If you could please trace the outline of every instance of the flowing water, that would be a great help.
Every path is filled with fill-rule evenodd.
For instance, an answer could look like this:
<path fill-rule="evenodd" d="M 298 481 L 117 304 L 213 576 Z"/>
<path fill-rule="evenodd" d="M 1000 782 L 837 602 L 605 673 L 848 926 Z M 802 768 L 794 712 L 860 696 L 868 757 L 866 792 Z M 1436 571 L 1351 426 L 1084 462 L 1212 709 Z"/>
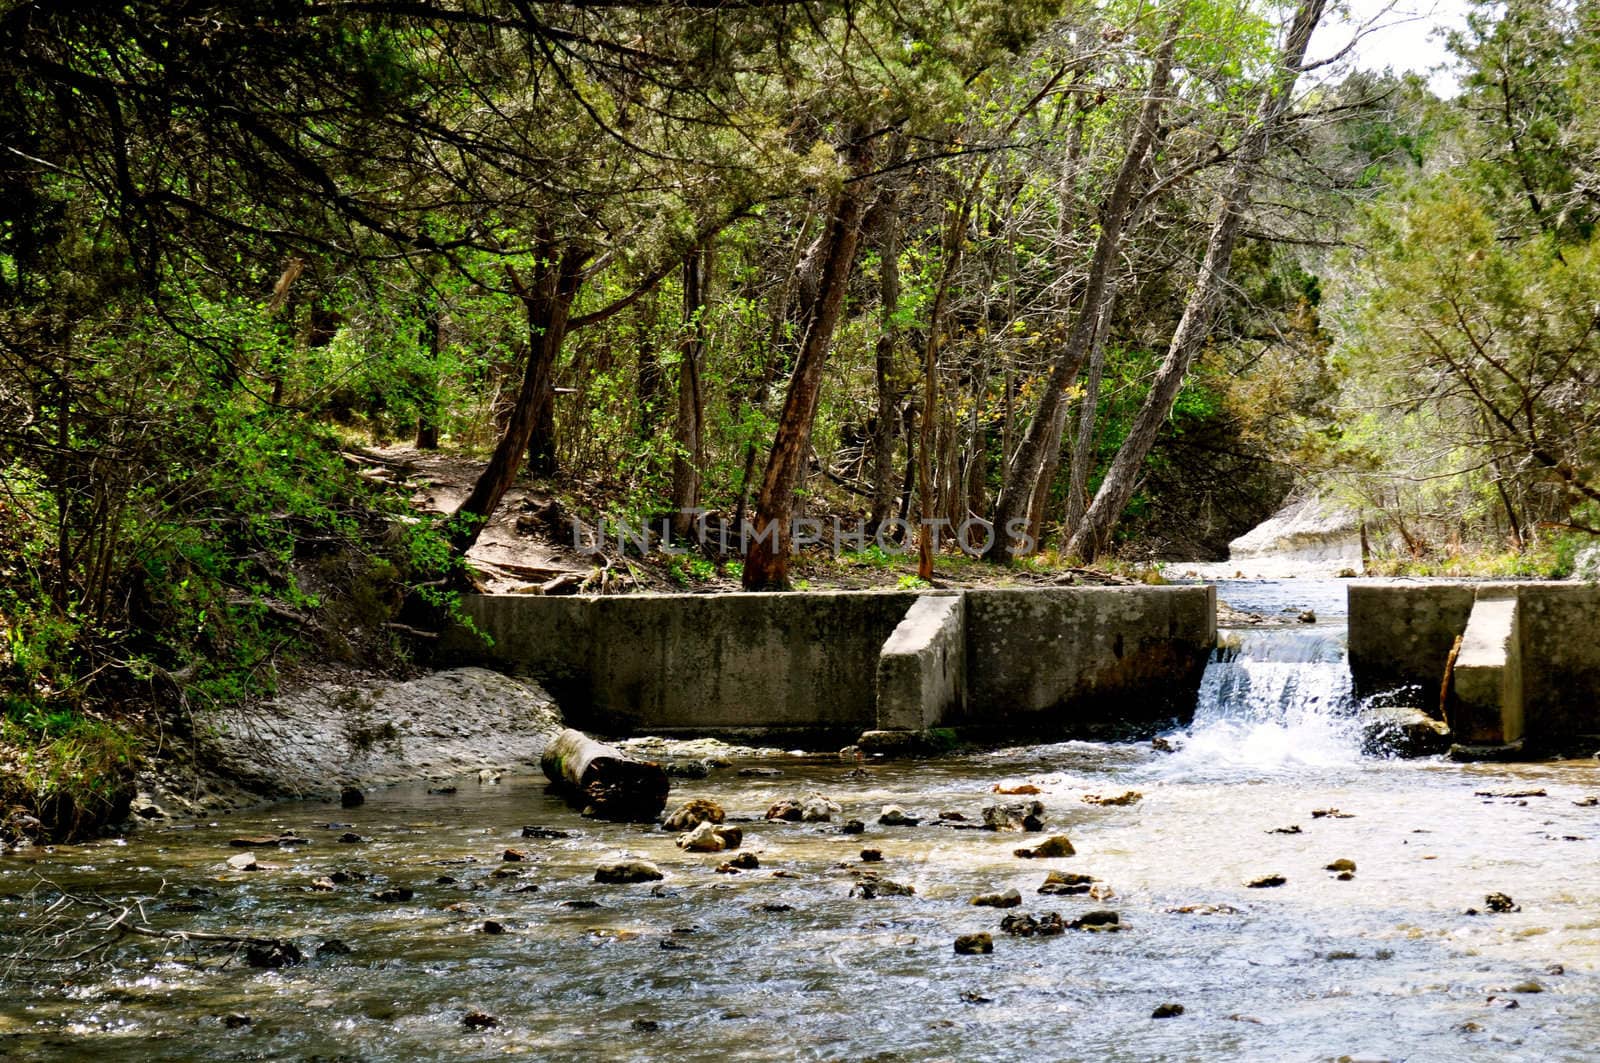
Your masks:
<path fill-rule="evenodd" d="M 1054 743 L 881 765 L 772 752 L 675 786 L 674 796 L 711 795 L 742 825 L 759 869 L 717 873 L 726 854 L 684 854 L 666 831 L 582 820 L 527 775 L 438 795 L 417 784 L 372 794 L 363 808 L 287 803 L 207 822 L 158 826 L 128 839 L 0 858 L 0 931 L 13 952 L 61 887 L 121 905 L 142 899 L 145 924 L 162 929 L 293 936 L 309 958 L 301 965 L 265 971 L 200 946 L 131 939 L 70 966 L 11 964 L 0 1000 L 0 1056 L 44 1060 L 580 1059 L 1229 1060 L 1591 1060 L 1600 1041 L 1600 807 L 1576 803 L 1600 790 L 1596 761 L 1486 767 L 1362 756 L 1338 622 L 1247 633 L 1212 662 L 1192 726 L 1166 736 L 1176 753 L 1137 744 Z M 1044 836 L 968 830 L 998 786 L 1038 786 L 1052 833 L 1070 834 L 1077 856 L 1037 861 L 1012 855 Z M 1025 913 L 1118 911 L 1123 931 L 1023 938 L 1000 933 L 1001 912 L 968 901 L 1013 887 Z M 836 824 L 766 823 L 759 818 L 772 801 L 817 789 L 869 824 L 864 835 L 844 835 Z M 310 837 L 309 845 L 260 853 L 264 871 L 229 871 L 230 838 L 288 830 Z M 627 854 L 659 864 L 662 883 L 596 885 L 595 865 Z M 1045 896 L 1035 892 L 1050 869 L 1094 875 L 1099 896 Z M 851 897 L 863 868 L 915 888 L 913 896 Z M 993 955 L 955 955 L 953 938 L 975 930 L 994 933 Z M 877 825 L 878 809 L 893 801 L 924 818 L 917 827 Z M 1471 915 L 1492 892 L 1510 894 L 1520 911 Z M 91 926 L 59 945 L 78 952 L 106 939 Z M 1082 797 L 1142 793 L 1132 805 L 1100 807 Z M 400 885 L 415 891 L 409 901 L 378 901 L 373 894 Z M 522 838 L 528 824 L 569 832 L 565 838 Z M 1323 868 L 1339 858 L 1358 865 L 1348 881 Z M 496 1016 L 495 1028 L 464 1027 L 469 1011 Z M 338 870 L 349 877 L 330 892 L 312 884 Z M 1150 1018 L 1161 1003 L 1183 1004 L 1179 1018 Z M 1275 889 L 1244 885 L 1269 873 L 1286 879 Z M 939 812 L 961 812 L 966 823 L 935 825 Z M 861 863 L 866 847 L 882 850 L 882 863 Z"/>

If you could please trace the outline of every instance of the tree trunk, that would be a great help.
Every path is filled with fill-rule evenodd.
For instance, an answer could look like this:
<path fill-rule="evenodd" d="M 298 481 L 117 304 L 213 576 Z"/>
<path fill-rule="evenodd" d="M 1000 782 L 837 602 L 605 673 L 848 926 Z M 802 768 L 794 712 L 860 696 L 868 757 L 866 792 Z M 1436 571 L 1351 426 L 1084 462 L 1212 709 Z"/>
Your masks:
<path fill-rule="evenodd" d="M 1081 524 L 1088 505 L 1088 482 L 1093 463 L 1094 440 L 1098 410 L 1098 400 L 1103 374 L 1106 344 L 1118 289 L 1113 285 L 1108 290 L 1101 308 L 1100 318 L 1091 350 L 1071 460 L 1065 525 L 1069 539 Z"/>
<path fill-rule="evenodd" d="M 1300 0 L 1280 59 L 1281 67 L 1262 95 L 1256 119 L 1239 148 L 1220 197 L 1205 256 L 1165 358 L 1148 395 L 1085 516 L 1068 545 L 1068 552 L 1086 561 L 1092 561 L 1102 549 L 1136 489 L 1138 473 L 1161 428 L 1169 416 L 1191 364 L 1205 342 L 1228 279 L 1231 256 L 1260 165 L 1287 112 L 1311 36 L 1323 12 L 1327 0 Z"/>
<path fill-rule="evenodd" d="M 671 527 L 674 537 L 681 539 L 687 537 L 693 525 L 699 500 L 701 471 L 704 463 L 703 442 L 703 398 L 701 386 L 701 367 L 706 337 L 706 313 L 711 262 L 710 247 L 702 246 L 689 253 L 683 264 L 683 338 L 681 343 L 679 390 L 672 478 L 672 506 Z"/>
<path fill-rule="evenodd" d="M 550 742 L 541 757 L 542 770 L 551 783 L 586 814 L 605 819 L 634 822 L 652 822 L 665 806 L 669 790 L 669 780 L 664 770 L 655 762 L 636 760 L 616 748 L 594 741 L 575 729 L 566 729 Z"/>
<path fill-rule="evenodd" d="M 815 303 L 789 385 L 757 503 L 753 537 L 743 565 L 742 582 L 746 590 L 787 589 L 794 495 L 810 446 L 810 437 L 826 362 L 836 325 L 842 312 L 861 227 L 865 180 L 846 184 L 835 196 Z"/>
<path fill-rule="evenodd" d="M 442 330 L 438 300 L 433 290 L 431 273 L 422 278 L 422 290 L 418 302 L 422 317 L 420 339 L 427 352 L 427 371 L 419 382 L 424 393 L 420 398 L 414 446 L 421 450 L 438 450 L 440 436 L 439 423 L 438 369 L 442 340 Z"/>
<path fill-rule="evenodd" d="M 897 427 L 894 370 L 898 331 L 896 315 L 900 298 L 899 258 L 900 252 L 900 224 L 897 192 L 888 192 L 880 202 L 881 220 L 880 254 L 881 258 L 880 293 L 881 311 L 880 334 L 875 347 L 875 367 L 877 404 L 871 439 L 871 473 L 873 489 L 870 523 L 874 529 L 882 525 L 894 507 L 896 486 L 893 464 Z"/>
<path fill-rule="evenodd" d="M 551 246 L 538 258 L 541 263 L 532 288 L 523 287 L 521 293 L 529 325 L 530 349 L 521 384 L 498 444 L 470 493 L 452 515 L 451 545 L 459 556 L 470 549 L 518 475 L 521 456 L 528 451 L 552 393 L 553 373 L 567 329 L 571 307 L 581 284 L 587 252 L 571 247 L 559 251 Z"/>
<path fill-rule="evenodd" d="M 1049 449 L 1059 449 L 1065 419 L 1061 411 L 1067 392 L 1086 358 L 1106 288 L 1117 263 L 1122 235 L 1135 203 L 1135 187 L 1147 164 L 1147 156 L 1158 135 L 1176 44 L 1185 13 L 1181 8 L 1171 21 L 1151 72 L 1150 83 L 1129 146 L 1109 194 L 1099 212 L 1101 228 L 1091 263 L 1079 313 L 1067 338 L 1055 360 L 1040 405 L 1008 470 L 994 513 L 995 539 L 987 555 L 993 561 L 1009 563 L 1016 557 L 1016 542 L 1008 530 L 1014 521 L 1026 515 Z"/>

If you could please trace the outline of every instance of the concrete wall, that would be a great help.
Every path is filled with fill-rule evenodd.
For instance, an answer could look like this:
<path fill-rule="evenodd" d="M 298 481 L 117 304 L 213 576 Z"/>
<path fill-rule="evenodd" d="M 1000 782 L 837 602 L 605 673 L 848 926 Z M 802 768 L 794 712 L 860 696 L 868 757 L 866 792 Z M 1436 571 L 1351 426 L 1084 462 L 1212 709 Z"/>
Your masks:
<path fill-rule="evenodd" d="M 1476 594 L 1471 584 L 1360 582 L 1348 586 L 1348 649 L 1353 682 L 1358 697 L 1411 684 L 1421 687 L 1425 695 L 1421 707 L 1434 711 L 1450 651 L 1456 638 L 1464 632 Z"/>
<path fill-rule="evenodd" d="M 443 645 L 450 660 L 484 661 L 540 678 L 576 724 L 603 732 L 768 729 L 857 732 L 879 726 L 876 685 L 885 648 L 908 659 L 888 664 L 890 685 L 905 684 L 902 704 L 885 706 L 910 728 L 949 724 L 1000 729 L 1083 732 L 1108 723 L 1159 719 L 1192 711 L 1201 673 L 1215 639 L 1215 595 L 1209 587 L 983 589 L 958 593 L 958 608 L 922 602 L 914 591 L 582 597 L 466 596 L 462 611 L 495 641 L 487 649 L 466 631 L 452 631 Z M 894 636 L 914 603 L 920 608 L 898 649 Z M 914 630 L 938 615 L 934 630 Z M 913 678 L 921 705 L 911 707 Z M 965 699 L 957 696 L 964 671 Z"/>
<path fill-rule="evenodd" d="M 1518 591 L 1522 668 L 1524 727 L 1531 742 L 1552 738 L 1561 740 L 1600 735 L 1600 604 L 1600 584 L 1545 583 L 1519 585 Z"/>
<path fill-rule="evenodd" d="M 1369 693 L 1404 683 L 1418 683 L 1423 689 L 1421 707 L 1434 711 L 1453 639 L 1465 631 L 1475 596 L 1496 597 L 1514 595 L 1518 603 L 1517 621 L 1525 737 L 1530 748 L 1586 748 L 1592 736 L 1600 736 L 1600 640 L 1593 635 L 1600 620 L 1600 585 L 1566 582 L 1465 584 L 1385 583 L 1352 584 L 1349 589 L 1350 664 L 1358 693 Z"/>
<path fill-rule="evenodd" d="M 922 731 L 955 721 L 964 714 L 967 694 L 965 603 L 960 595 L 924 595 L 913 604 L 880 650 L 876 672 L 876 725 L 877 729 Z"/>
<path fill-rule="evenodd" d="M 968 668 L 969 696 L 964 725 L 1090 731 L 1103 724 L 1147 723 L 1192 713 L 1204 667 L 1216 640 L 1216 590 L 1209 586 L 1139 587 L 1052 588 L 1034 591 L 988 589 L 967 591 Z"/>

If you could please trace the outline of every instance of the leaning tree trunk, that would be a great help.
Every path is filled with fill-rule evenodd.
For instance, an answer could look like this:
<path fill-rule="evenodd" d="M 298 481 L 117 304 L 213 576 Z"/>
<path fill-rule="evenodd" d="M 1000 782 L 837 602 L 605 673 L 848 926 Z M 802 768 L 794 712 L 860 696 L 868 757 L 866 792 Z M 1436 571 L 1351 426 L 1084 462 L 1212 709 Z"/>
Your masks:
<path fill-rule="evenodd" d="M 1104 294 L 1117 263 L 1122 236 L 1134 206 L 1136 185 L 1146 166 L 1147 156 L 1158 135 L 1177 41 L 1185 14 L 1181 6 L 1170 24 L 1151 72 L 1150 83 L 1129 146 L 1109 193 L 1099 212 L 1100 228 L 1079 313 L 1066 340 L 1056 358 L 1039 407 L 1007 471 L 994 514 L 995 537 L 986 556 L 995 562 L 1010 563 L 1018 551 L 1010 528 L 1019 518 L 1025 521 L 1048 450 L 1059 448 L 1065 421 L 1062 411 L 1067 390 L 1072 385 L 1087 355 Z"/>
<path fill-rule="evenodd" d="M 652 822 L 665 805 L 669 789 L 669 779 L 658 763 L 634 759 L 616 748 L 592 740 L 577 730 L 568 729 L 561 732 L 546 748 L 541 758 L 541 768 L 552 784 L 588 815 L 604 819 L 637 822 Z"/>
<path fill-rule="evenodd" d="M 1212 323 L 1228 279 L 1231 257 L 1259 168 L 1274 137 L 1282 127 L 1310 40 L 1327 0 L 1300 0 L 1282 53 L 1280 70 L 1263 93 L 1256 119 L 1237 152 L 1219 201 L 1205 256 L 1168 351 L 1151 388 L 1081 525 L 1074 532 L 1066 550 L 1086 561 L 1092 561 L 1105 544 L 1135 490 L 1140 469 L 1172 409 L 1191 364 L 1209 336 Z"/>
<path fill-rule="evenodd" d="M 530 336 L 529 356 L 516 399 L 495 450 L 470 493 L 452 515 L 451 545 L 458 555 L 469 550 L 517 477 L 521 460 L 534 437 L 547 397 L 551 393 L 554 368 L 566 335 L 571 307 L 581 284 L 587 253 L 574 247 L 558 252 L 550 247 L 548 255 L 541 255 L 539 271 L 531 288 L 516 282 L 526 309 Z"/>
<path fill-rule="evenodd" d="M 824 367 L 844 301 L 861 229 L 865 180 L 846 184 L 835 196 L 814 306 L 791 379 L 757 502 L 753 537 L 743 565 L 742 584 L 746 590 L 787 589 L 794 495 L 810 446 L 810 436 L 822 383 Z"/>
<path fill-rule="evenodd" d="M 706 314 L 711 256 L 709 246 L 702 246 L 690 252 L 683 263 L 683 336 L 681 344 L 679 391 L 672 476 L 673 510 L 670 527 L 675 538 L 687 538 L 694 521 L 694 512 L 699 502 L 703 461 L 703 425 L 704 409 L 701 382 L 701 371 L 707 331 Z"/>

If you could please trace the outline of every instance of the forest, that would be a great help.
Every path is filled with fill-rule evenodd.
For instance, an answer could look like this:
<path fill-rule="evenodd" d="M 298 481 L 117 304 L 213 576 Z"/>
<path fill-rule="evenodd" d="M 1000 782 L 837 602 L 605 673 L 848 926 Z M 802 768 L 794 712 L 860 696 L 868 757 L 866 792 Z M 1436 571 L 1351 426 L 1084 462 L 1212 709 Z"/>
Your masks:
<path fill-rule="evenodd" d="M 213 707 L 270 694 L 282 670 L 305 658 L 405 666 L 473 581 L 468 551 L 515 484 L 535 484 L 564 520 L 754 530 L 748 551 L 622 557 L 677 581 L 780 591 L 848 563 L 918 587 L 961 565 L 996 571 L 1225 558 L 1227 542 L 1308 491 L 1359 512 L 1383 571 L 1566 575 L 1600 525 L 1600 5 L 1590 0 L 1479 2 L 1447 48 L 1462 72 L 1458 94 L 1441 99 L 1418 77 L 1353 70 L 1351 30 L 1331 26 L 1327 0 L 605 0 L 268 0 L 95 3 L 7 0 L 0 7 L 0 644 L 0 806 L 54 802 L 93 820 L 142 754 Z M 432 512 L 382 474 L 387 454 L 444 451 L 473 463 L 461 504 Z M 897 524 L 892 550 L 861 540 L 795 552 L 796 519 Z M 999 532 L 973 550 L 933 535 L 977 519 Z"/>

